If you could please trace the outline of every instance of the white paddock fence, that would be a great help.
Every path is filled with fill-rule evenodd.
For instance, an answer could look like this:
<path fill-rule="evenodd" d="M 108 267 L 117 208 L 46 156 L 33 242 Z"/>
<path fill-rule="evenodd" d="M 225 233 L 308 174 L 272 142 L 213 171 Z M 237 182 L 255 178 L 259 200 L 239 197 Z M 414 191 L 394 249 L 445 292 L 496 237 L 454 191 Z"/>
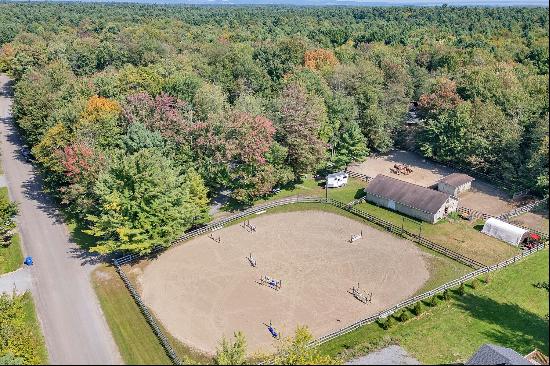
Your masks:
<path fill-rule="evenodd" d="M 532 249 L 524 251 L 520 254 L 494 265 L 481 268 L 449 282 L 434 289 L 410 298 L 404 301 L 367 318 L 362 319 L 350 325 L 323 336 L 318 338 L 309 344 L 313 347 L 318 346 L 331 340 L 338 337 L 353 331 L 363 326 L 388 317 L 397 311 L 408 307 L 418 302 L 429 298 L 446 290 L 454 287 L 485 274 L 504 268 L 540 250 L 544 249 L 545 244 L 541 244 Z"/>

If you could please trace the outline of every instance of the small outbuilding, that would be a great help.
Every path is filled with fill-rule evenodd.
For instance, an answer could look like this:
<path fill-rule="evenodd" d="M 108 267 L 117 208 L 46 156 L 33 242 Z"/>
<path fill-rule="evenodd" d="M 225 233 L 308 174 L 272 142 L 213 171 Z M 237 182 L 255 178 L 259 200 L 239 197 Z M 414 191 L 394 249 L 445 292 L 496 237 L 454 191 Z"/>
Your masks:
<path fill-rule="evenodd" d="M 460 173 L 453 173 L 444 177 L 438 181 L 437 186 L 438 191 L 446 193 L 456 197 L 461 193 L 470 190 L 472 182 L 476 179 L 468 175 Z"/>
<path fill-rule="evenodd" d="M 482 233 L 506 242 L 510 244 L 515 246 L 519 246 L 524 240 L 528 238 L 529 232 L 522 228 L 500 220 L 495 218 L 490 218 L 486 221 L 482 231 Z"/>
<path fill-rule="evenodd" d="M 484 344 L 479 349 L 470 359 L 465 365 L 533 365 L 532 363 L 520 354 L 512 349 L 490 344 Z"/>
<path fill-rule="evenodd" d="M 384 175 L 377 175 L 368 185 L 365 191 L 367 201 L 372 202 L 380 206 L 388 208 L 422 220 L 427 222 L 434 223 L 440 220 L 448 214 L 457 210 L 458 206 L 458 200 L 448 194 L 407 182 Z"/>
<path fill-rule="evenodd" d="M 328 188 L 336 188 L 341 187 L 347 184 L 349 176 L 348 173 L 342 172 L 338 172 L 331 174 L 327 175 L 326 180 L 326 184 Z"/>

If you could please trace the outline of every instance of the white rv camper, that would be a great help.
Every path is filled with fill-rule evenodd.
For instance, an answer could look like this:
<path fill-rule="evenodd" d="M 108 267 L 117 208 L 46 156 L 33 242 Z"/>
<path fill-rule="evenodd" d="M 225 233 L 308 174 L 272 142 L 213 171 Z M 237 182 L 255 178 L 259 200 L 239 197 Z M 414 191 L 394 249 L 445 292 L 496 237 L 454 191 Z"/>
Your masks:
<path fill-rule="evenodd" d="M 344 172 L 337 172 L 339 173 L 335 173 L 327 175 L 326 182 L 328 188 L 336 188 L 341 187 L 347 184 L 348 180 L 348 174 Z"/>

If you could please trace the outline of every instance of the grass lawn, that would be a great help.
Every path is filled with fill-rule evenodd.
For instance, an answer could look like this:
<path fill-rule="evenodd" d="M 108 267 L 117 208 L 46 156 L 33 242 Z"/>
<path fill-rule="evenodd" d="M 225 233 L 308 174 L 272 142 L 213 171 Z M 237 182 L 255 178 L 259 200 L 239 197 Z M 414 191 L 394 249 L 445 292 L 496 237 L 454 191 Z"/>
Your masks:
<path fill-rule="evenodd" d="M 7 247 L 0 247 L 0 275 L 6 273 L 14 271 L 18 269 L 22 265 L 23 261 L 23 255 L 21 250 L 19 234 L 15 234 L 11 239 L 11 244 Z"/>
<path fill-rule="evenodd" d="M 425 237 L 452 250 L 488 265 L 496 263 L 511 257 L 519 253 L 519 249 L 496 239 L 485 235 L 480 232 L 480 225 L 483 222 L 476 222 L 472 223 L 459 218 L 455 219 L 450 218 L 441 221 L 435 224 L 423 223 L 419 220 L 405 216 L 401 214 L 369 203 L 362 203 L 355 206 L 355 207 L 387 221 L 391 222 L 399 226 L 403 225 L 406 230 L 415 233 L 421 233 Z"/>
<path fill-rule="evenodd" d="M 11 238 L 11 243 L 8 247 L 4 247 L 0 246 L 0 274 L 8 273 L 17 269 L 22 265 L 23 261 L 23 255 L 21 250 L 20 239 L 17 233 Z M 0 194 L 7 198 L 8 194 L 8 187 L 0 187 Z"/>
<path fill-rule="evenodd" d="M 430 308 L 424 304 L 424 313 L 404 323 L 399 323 L 386 331 L 376 324 L 370 324 L 320 346 L 321 353 L 347 359 L 361 355 L 389 344 L 399 344 L 422 363 L 434 364 L 464 363 L 483 343 L 491 343 L 509 347 L 522 354 L 526 354 L 536 348 L 549 355 L 549 323 L 545 318 L 549 312 L 548 291 L 533 287 L 534 282 L 548 281 L 549 259 L 548 248 L 512 266 L 492 274 L 488 284 L 479 283 L 475 289 L 466 285 L 466 293 L 463 297 L 453 293 L 452 299 L 444 303 L 442 299 L 436 307 Z"/>
<path fill-rule="evenodd" d="M 267 198 L 258 200 L 253 203 L 255 205 L 292 196 L 302 195 L 303 196 L 314 196 L 325 197 L 326 193 L 324 187 L 324 180 L 317 181 L 309 176 L 301 182 L 295 183 L 283 189 L 277 193 Z M 366 182 L 353 178 L 349 178 L 346 186 L 338 188 L 332 188 L 328 190 L 328 197 L 347 203 L 364 195 L 363 189 L 366 187 Z M 232 211 L 245 209 L 246 207 L 237 205 L 233 202 L 222 207 L 222 210 L 227 211 Z"/>
<path fill-rule="evenodd" d="M 24 302 L 23 303 L 24 315 L 23 321 L 31 332 L 39 341 L 38 343 L 39 345 L 37 352 L 40 360 L 39 364 L 46 364 L 48 360 L 46 348 L 44 338 L 42 334 L 41 328 L 36 315 L 34 303 L 31 295 L 28 291 L 23 297 Z"/>
<path fill-rule="evenodd" d="M 92 277 L 93 285 L 108 323 L 123 359 L 126 364 L 171 364 L 170 360 L 131 296 L 113 267 L 104 265 L 95 270 Z M 197 358 L 187 350 L 185 346 L 175 340 L 165 332 L 175 350 L 186 363 L 204 363 L 210 361 L 209 359 Z"/>

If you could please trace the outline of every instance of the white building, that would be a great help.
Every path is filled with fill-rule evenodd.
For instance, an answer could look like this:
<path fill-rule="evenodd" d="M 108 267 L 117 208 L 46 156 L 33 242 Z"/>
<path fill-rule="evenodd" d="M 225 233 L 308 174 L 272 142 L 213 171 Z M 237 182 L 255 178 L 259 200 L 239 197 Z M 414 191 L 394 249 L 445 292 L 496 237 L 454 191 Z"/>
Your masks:
<path fill-rule="evenodd" d="M 495 218 L 489 218 L 486 222 L 482 230 L 482 233 L 506 242 L 515 246 L 517 246 L 523 242 L 529 235 L 528 231 L 522 228 L 518 227 L 506 222 L 499 220 Z"/>
<path fill-rule="evenodd" d="M 467 191 L 471 188 L 472 181 L 476 180 L 469 175 L 458 173 L 453 173 L 444 177 L 438 181 L 437 186 L 438 191 L 443 192 L 456 197 L 461 193 Z"/>
<path fill-rule="evenodd" d="M 373 180 L 369 182 L 365 190 L 366 196 L 366 200 L 380 206 L 388 208 L 422 220 L 431 223 L 435 223 L 445 217 L 450 213 L 456 211 L 458 207 L 458 199 L 448 194 L 407 182 L 391 177 L 379 174 Z"/>

